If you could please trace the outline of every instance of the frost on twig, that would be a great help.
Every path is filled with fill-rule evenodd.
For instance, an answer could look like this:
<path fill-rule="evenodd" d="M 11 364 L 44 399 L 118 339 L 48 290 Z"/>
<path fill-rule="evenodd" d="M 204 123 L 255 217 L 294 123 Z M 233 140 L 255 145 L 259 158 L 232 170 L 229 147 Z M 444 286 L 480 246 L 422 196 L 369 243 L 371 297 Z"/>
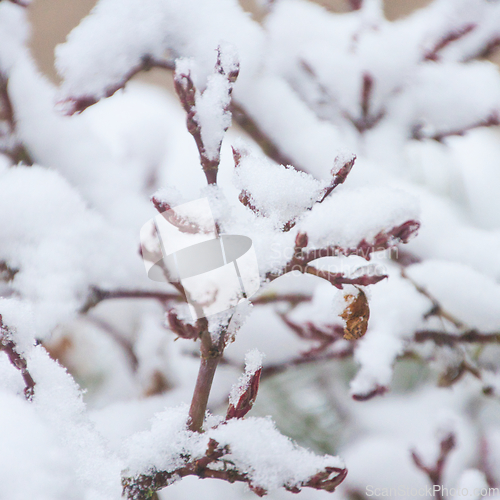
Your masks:
<path fill-rule="evenodd" d="M 332 492 L 345 478 L 347 471 L 339 458 L 331 456 L 318 456 L 298 446 L 280 433 L 269 418 L 234 418 L 206 430 L 203 434 L 190 432 L 186 427 L 185 409 L 170 409 L 157 416 L 151 431 L 142 434 L 140 439 L 128 443 L 128 451 L 133 458 L 133 465 L 125 472 L 122 481 L 124 493 L 129 500 L 146 500 L 155 492 L 186 476 L 192 475 L 201 478 L 214 478 L 231 482 L 242 482 L 247 484 L 254 493 L 263 497 L 267 492 L 281 488 L 296 493 L 305 487 Z M 145 444 L 148 449 L 148 458 L 143 458 Z M 152 461 L 149 456 L 155 456 L 156 460 Z"/>
<path fill-rule="evenodd" d="M 218 56 L 214 72 L 208 79 L 206 88 L 202 91 L 197 90 L 192 79 L 190 61 L 183 59 L 177 61 L 174 79 L 175 89 L 187 114 L 187 128 L 195 140 L 199 152 L 201 164 L 209 184 L 215 184 L 217 180 L 217 174 L 220 161 L 220 150 L 224 134 L 231 123 L 230 103 L 233 85 L 239 75 L 239 65 L 232 47 L 225 45 L 218 48 Z"/>
<path fill-rule="evenodd" d="M 35 383 L 27 368 L 27 363 L 25 359 L 18 351 L 15 343 L 12 337 L 12 332 L 3 322 L 2 316 L 0 314 L 0 350 L 6 353 L 12 365 L 20 371 L 25 383 L 24 393 L 27 400 L 31 401 L 34 394 Z"/>

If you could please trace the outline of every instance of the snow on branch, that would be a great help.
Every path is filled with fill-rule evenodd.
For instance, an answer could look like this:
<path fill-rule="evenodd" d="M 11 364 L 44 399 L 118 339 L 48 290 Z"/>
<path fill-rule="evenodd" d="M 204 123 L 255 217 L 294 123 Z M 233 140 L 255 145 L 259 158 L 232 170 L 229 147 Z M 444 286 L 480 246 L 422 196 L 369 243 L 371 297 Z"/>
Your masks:
<path fill-rule="evenodd" d="M 15 343 L 12 337 L 12 332 L 3 322 L 2 316 L 0 314 L 0 351 L 4 351 L 7 355 L 11 364 L 21 372 L 25 385 L 24 393 L 27 400 L 31 401 L 33 397 L 36 384 L 28 370 L 26 360 L 18 351 Z"/>
<path fill-rule="evenodd" d="M 331 492 L 346 478 L 347 471 L 339 458 L 327 455 L 318 456 L 298 446 L 280 433 L 269 418 L 234 418 L 208 429 L 203 434 L 187 431 L 185 409 L 173 409 L 158 415 L 151 431 L 143 433 L 127 445 L 134 465 L 126 471 L 122 481 L 124 493 L 129 500 L 146 500 L 155 492 L 186 476 L 193 475 L 202 478 L 215 478 L 231 482 L 245 482 L 258 497 L 280 488 L 297 493 L 304 487 Z M 150 452 L 145 460 L 146 447 Z M 148 456 L 155 456 L 156 460 L 151 460 Z"/>
<path fill-rule="evenodd" d="M 235 418 L 242 418 L 249 412 L 253 405 L 257 396 L 262 368 L 262 361 L 263 355 L 255 349 L 247 353 L 245 360 L 245 372 L 240 379 L 237 384 L 233 386 L 229 398 L 229 405 L 226 416 L 226 421 Z"/>
<path fill-rule="evenodd" d="M 110 97 L 120 90 L 125 88 L 126 84 L 136 75 L 141 72 L 148 71 L 154 68 L 159 68 L 173 70 L 175 66 L 173 60 L 163 59 L 156 59 L 149 55 L 146 55 L 141 58 L 141 61 L 126 72 L 119 81 L 107 87 L 102 91 L 102 95 L 89 95 L 74 97 L 68 97 L 62 100 L 59 104 L 59 108 L 67 115 L 71 115 L 82 112 L 89 107 L 97 103 L 102 98 Z"/>
<path fill-rule="evenodd" d="M 227 44 L 218 48 L 218 57 L 214 72 L 208 79 L 206 88 L 202 91 L 197 91 L 192 78 L 192 61 L 184 59 L 177 60 L 174 78 L 175 89 L 187 114 L 187 128 L 195 140 L 199 152 L 201 164 L 209 184 L 215 184 L 220 160 L 220 149 L 224 135 L 231 123 L 231 116 L 230 107 L 232 90 L 239 73 L 239 64 L 233 47 Z"/>

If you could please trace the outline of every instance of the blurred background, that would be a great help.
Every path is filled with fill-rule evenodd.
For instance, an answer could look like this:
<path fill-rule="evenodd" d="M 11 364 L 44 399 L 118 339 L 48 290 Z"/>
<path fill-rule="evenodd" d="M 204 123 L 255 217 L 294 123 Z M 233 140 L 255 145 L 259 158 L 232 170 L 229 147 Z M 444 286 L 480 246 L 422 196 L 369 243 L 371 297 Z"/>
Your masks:
<path fill-rule="evenodd" d="M 54 49 L 57 44 L 64 42 L 67 35 L 91 10 L 97 2 L 96 0 L 35 0 L 29 10 L 33 30 L 31 42 L 32 52 L 42 72 L 52 80 L 57 83 L 57 75 L 54 68 Z M 385 10 L 387 18 L 393 20 L 404 16 L 417 9 L 429 4 L 432 0 L 385 0 Z M 170 78 L 166 78 L 164 72 L 160 70 L 154 70 L 147 74 L 142 74 L 139 78 L 148 82 L 170 87 Z M 349 10 L 347 0 L 316 0 L 317 3 L 332 11 L 339 12 L 345 12 Z M 257 19 L 261 19 L 263 14 L 262 1 L 256 0 L 241 0 L 241 5 Z"/>

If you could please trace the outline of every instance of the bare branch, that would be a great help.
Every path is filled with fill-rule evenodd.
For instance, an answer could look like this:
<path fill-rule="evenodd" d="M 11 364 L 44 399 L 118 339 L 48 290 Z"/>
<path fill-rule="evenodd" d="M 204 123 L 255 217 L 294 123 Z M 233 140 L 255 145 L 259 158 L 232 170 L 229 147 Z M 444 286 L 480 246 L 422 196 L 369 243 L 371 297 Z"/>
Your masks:
<path fill-rule="evenodd" d="M 426 52 L 424 56 L 424 60 L 431 61 L 438 61 L 440 56 L 439 53 L 451 43 L 460 39 L 469 33 L 478 26 L 475 24 L 471 23 L 463 26 L 462 27 L 448 33 L 439 40 L 433 48 Z"/>
<path fill-rule="evenodd" d="M 442 477 L 446 461 L 449 455 L 456 445 L 456 438 L 454 433 L 449 433 L 440 443 L 440 453 L 436 463 L 432 466 L 426 466 L 418 454 L 414 449 L 411 453 L 413 461 L 417 467 L 428 476 L 429 480 L 432 485 L 443 485 Z M 436 497 L 438 500 L 442 500 L 442 495 L 440 487 L 436 492 Z"/>
<path fill-rule="evenodd" d="M 466 344 L 471 343 L 485 344 L 490 343 L 500 343 L 500 333 L 481 333 L 474 329 L 470 329 L 460 334 L 451 334 L 447 332 L 434 330 L 419 330 L 415 332 L 413 340 L 418 343 L 422 343 L 430 340 L 439 346 L 453 346 L 464 343 Z"/>
<path fill-rule="evenodd" d="M 359 118 L 355 118 L 345 111 L 344 116 L 355 126 L 359 133 L 362 133 L 375 127 L 382 119 L 385 115 L 385 110 L 381 110 L 375 115 L 372 114 L 371 109 L 371 101 L 374 84 L 374 80 L 372 75 L 368 73 L 363 73 L 362 79 L 361 100 L 360 98 L 361 115 Z"/>
<path fill-rule="evenodd" d="M 84 314 L 104 300 L 119 299 L 153 299 L 165 303 L 170 301 L 181 302 L 185 300 L 180 294 L 156 291 L 136 290 L 120 290 L 108 291 L 97 288 L 92 288 L 86 303 L 82 307 L 79 312 Z"/>
<path fill-rule="evenodd" d="M 174 60 L 158 60 L 149 55 L 144 55 L 141 62 L 132 68 L 124 75 L 122 79 L 115 84 L 105 89 L 102 97 L 90 96 L 84 96 L 77 98 L 69 98 L 62 102 L 63 107 L 65 114 L 70 115 L 83 112 L 86 109 L 99 101 L 103 97 L 105 98 L 113 96 L 118 90 L 124 89 L 126 85 L 134 76 L 143 71 L 148 71 L 154 68 L 161 68 L 171 70 L 175 68 Z"/>
<path fill-rule="evenodd" d="M 456 136 L 462 136 L 471 130 L 482 127 L 491 127 L 500 125 L 500 115 L 496 111 L 484 119 L 466 126 L 459 129 L 451 130 L 430 135 L 426 135 L 423 131 L 423 126 L 419 125 L 413 126 L 412 139 L 421 141 L 428 139 L 442 143 L 447 137 Z"/>

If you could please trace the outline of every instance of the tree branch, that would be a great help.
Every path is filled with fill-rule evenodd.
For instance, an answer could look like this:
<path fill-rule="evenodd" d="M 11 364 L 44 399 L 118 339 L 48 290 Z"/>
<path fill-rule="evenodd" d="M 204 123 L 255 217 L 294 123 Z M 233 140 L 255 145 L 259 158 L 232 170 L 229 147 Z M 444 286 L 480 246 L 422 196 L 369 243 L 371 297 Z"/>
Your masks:
<path fill-rule="evenodd" d="M 149 55 L 144 55 L 141 60 L 141 62 L 132 68 L 115 84 L 105 89 L 102 97 L 107 98 L 112 96 L 118 91 L 125 88 L 126 85 L 134 76 L 143 71 L 148 71 L 154 68 L 161 68 L 171 70 L 175 68 L 174 60 L 158 60 Z M 76 98 L 69 98 L 62 102 L 63 107 L 65 114 L 70 115 L 83 112 L 86 109 L 99 101 L 102 98 L 89 95 Z"/>
<path fill-rule="evenodd" d="M 136 290 L 120 290 L 108 291 L 93 287 L 87 300 L 80 310 L 80 314 L 84 314 L 96 306 L 103 301 L 114 299 L 152 299 L 157 300 L 163 303 L 170 301 L 183 302 L 184 298 L 180 294 L 156 291 Z"/>
<path fill-rule="evenodd" d="M 27 400 L 31 401 L 34 394 L 35 383 L 27 368 L 27 363 L 24 357 L 18 353 L 17 348 L 12 338 L 12 332 L 3 322 L 2 316 L 0 314 L 0 349 L 6 353 L 12 365 L 20 371 L 25 383 L 24 393 Z"/>
<path fill-rule="evenodd" d="M 445 132 L 441 132 L 431 135 L 426 135 L 423 131 L 422 125 L 417 125 L 413 127 L 412 137 L 410 138 L 421 141 L 428 139 L 443 143 L 446 138 L 453 136 L 462 136 L 471 130 L 482 127 L 491 127 L 500 125 L 500 115 L 495 111 L 486 118 L 459 129 L 451 130 Z"/>
<path fill-rule="evenodd" d="M 440 443 L 440 454 L 434 466 L 425 466 L 422 460 L 415 450 L 411 452 L 413 460 L 418 469 L 419 469 L 427 475 L 430 481 L 433 486 L 439 486 L 439 489 L 437 489 L 435 497 L 439 500 L 443 498 L 441 490 L 441 486 L 443 483 L 442 476 L 447 458 L 456 445 L 456 438 L 454 433 L 449 433 Z"/>
<path fill-rule="evenodd" d="M 439 53 L 451 43 L 460 39 L 469 33 L 477 27 L 477 25 L 473 23 L 462 26 L 462 27 L 448 33 L 439 40 L 433 48 L 426 52 L 424 56 L 424 60 L 431 61 L 439 61 Z"/>
<path fill-rule="evenodd" d="M 187 460 L 183 466 L 173 471 L 154 471 L 149 474 L 143 474 L 133 477 L 126 477 L 122 478 L 123 492 L 129 500 L 148 500 L 154 492 L 172 484 L 177 479 L 191 475 L 201 478 L 212 478 L 224 480 L 230 483 L 239 482 L 246 483 L 252 491 L 261 497 L 267 494 L 266 490 L 260 486 L 254 485 L 248 473 L 240 471 L 228 460 L 224 460 L 225 456 L 231 453 L 229 446 L 221 447 L 217 441 L 210 438 L 206 453 L 203 457 L 197 460 Z M 345 478 L 347 474 L 347 469 L 335 467 L 327 467 L 317 473 L 306 481 L 302 482 L 295 486 L 282 485 L 285 489 L 297 494 L 304 487 L 333 492 L 336 488 Z"/>

